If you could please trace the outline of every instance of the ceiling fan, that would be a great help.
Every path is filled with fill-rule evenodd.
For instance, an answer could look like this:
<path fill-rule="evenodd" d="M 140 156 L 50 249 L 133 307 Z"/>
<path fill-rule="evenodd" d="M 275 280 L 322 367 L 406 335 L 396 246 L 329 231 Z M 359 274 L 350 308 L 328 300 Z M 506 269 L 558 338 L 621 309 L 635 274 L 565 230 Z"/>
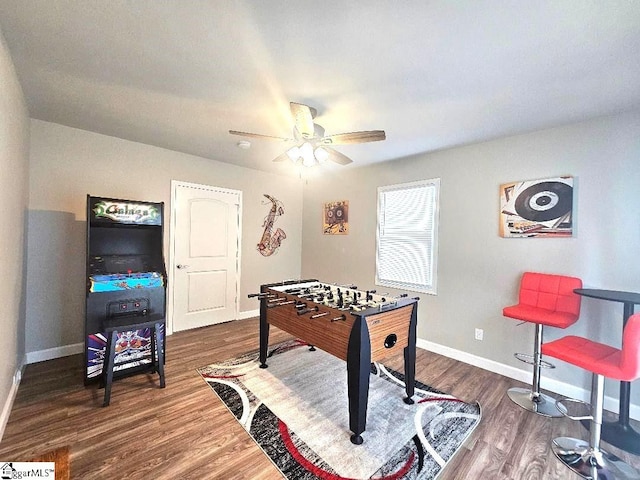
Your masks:
<path fill-rule="evenodd" d="M 385 140 L 386 136 L 383 130 L 362 131 L 330 135 L 325 135 L 325 129 L 313 121 L 317 114 L 317 109 L 300 103 L 290 102 L 291 113 L 295 124 L 293 131 L 293 138 L 289 138 L 230 130 L 230 134 L 261 139 L 289 142 L 296 142 L 296 145 L 277 157 L 272 161 L 277 162 L 290 160 L 297 165 L 312 166 L 323 163 L 328 160 L 345 166 L 353 160 L 332 148 L 333 145 L 344 145 L 362 143 Z"/>

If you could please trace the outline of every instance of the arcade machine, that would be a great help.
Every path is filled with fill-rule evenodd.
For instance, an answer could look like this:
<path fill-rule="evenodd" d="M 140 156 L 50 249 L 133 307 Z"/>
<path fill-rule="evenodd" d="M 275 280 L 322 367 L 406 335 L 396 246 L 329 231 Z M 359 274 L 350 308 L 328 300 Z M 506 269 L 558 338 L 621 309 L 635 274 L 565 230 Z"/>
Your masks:
<path fill-rule="evenodd" d="M 85 329 L 85 385 L 101 379 L 107 339 L 103 329 L 104 322 L 128 316 L 135 319 L 139 315 L 141 322 L 150 318 L 162 318 L 163 326 L 166 307 L 166 273 L 163 255 L 163 203 L 154 203 L 87 196 L 86 316 Z M 154 345 L 150 327 L 138 330 L 118 332 L 115 348 L 114 370 L 116 378 L 145 371 L 152 365 L 152 353 Z M 164 330 L 161 335 L 164 346 Z"/>

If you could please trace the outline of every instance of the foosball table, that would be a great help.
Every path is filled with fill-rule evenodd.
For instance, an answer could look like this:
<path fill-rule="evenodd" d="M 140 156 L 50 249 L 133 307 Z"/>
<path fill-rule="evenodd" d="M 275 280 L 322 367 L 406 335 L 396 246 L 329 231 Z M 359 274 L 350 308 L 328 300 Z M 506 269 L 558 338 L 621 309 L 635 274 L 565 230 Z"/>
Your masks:
<path fill-rule="evenodd" d="M 317 347 L 346 362 L 348 389 L 349 427 L 352 432 L 351 442 L 358 445 L 363 442 L 361 434 L 365 431 L 371 364 L 400 353 L 404 354 L 405 403 L 412 404 L 415 386 L 416 330 L 418 298 L 410 298 L 404 294 L 396 297 L 378 294 L 374 290 L 362 291 L 351 285 L 328 284 L 311 279 L 262 285 L 259 293 L 248 295 L 260 299 L 260 368 L 267 368 L 267 360 L 270 324 L 285 331 L 308 343 L 312 348 Z"/>

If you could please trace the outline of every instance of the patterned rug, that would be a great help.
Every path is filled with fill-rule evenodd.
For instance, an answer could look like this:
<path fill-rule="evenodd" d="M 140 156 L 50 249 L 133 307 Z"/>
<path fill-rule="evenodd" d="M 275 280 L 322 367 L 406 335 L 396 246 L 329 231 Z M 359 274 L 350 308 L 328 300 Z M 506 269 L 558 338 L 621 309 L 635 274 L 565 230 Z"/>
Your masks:
<path fill-rule="evenodd" d="M 295 480 L 340 479 L 434 480 L 481 420 L 480 404 L 469 404 L 417 381 L 413 405 L 405 405 L 403 375 L 376 363 L 372 364 L 366 430 L 362 434 L 364 444 L 356 446 L 350 442 L 348 411 L 346 363 L 320 350 L 310 351 L 307 345 L 299 341 L 289 341 L 276 346 L 269 352 L 268 369 L 260 369 L 257 350 L 232 360 L 198 369 L 199 373 L 287 479 Z"/>

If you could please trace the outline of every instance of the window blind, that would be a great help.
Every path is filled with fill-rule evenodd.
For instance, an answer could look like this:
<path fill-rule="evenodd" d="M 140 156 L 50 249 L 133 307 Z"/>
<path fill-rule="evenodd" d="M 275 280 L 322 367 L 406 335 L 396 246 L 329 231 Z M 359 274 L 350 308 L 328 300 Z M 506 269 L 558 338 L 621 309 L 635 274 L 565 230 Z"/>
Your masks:
<path fill-rule="evenodd" d="M 378 188 L 378 220 L 376 262 L 376 285 L 436 294 L 436 275 L 439 186 L 439 178 L 415 182 Z"/>

